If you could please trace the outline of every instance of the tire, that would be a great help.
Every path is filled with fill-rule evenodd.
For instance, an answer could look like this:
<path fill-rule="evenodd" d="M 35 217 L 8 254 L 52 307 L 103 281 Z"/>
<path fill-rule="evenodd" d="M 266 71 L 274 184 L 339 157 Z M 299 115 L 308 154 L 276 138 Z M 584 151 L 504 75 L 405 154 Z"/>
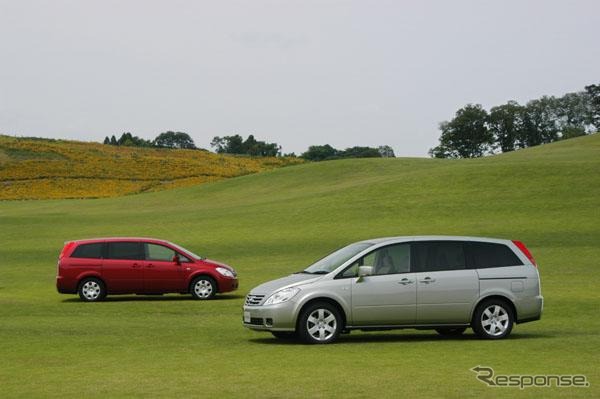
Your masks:
<path fill-rule="evenodd" d="M 514 325 L 514 313 L 512 308 L 508 302 L 500 299 L 490 299 L 482 302 L 477 308 L 473 317 L 472 324 L 473 331 L 481 338 L 486 339 L 502 339 L 509 335 Z"/>
<path fill-rule="evenodd" d="M 297 330 L 299 336 L 304 342 L 312 344 L 325 344 L 330 343 L 336 340 L 344 326 L 342 324 L 342 318 L 337 308 L 329 303 L 325 302 L 317 302 L 310 305 L 302 311 L 299 320 Z"/>
<path fill-rule="evenodd" d="M 206 276 L 200 276 L 195 278 L 190 285 L 190 292 L 193 298 L 200 300 L 205 300 L 212 299 L 215 295 L 217 291 L 217 286 L 215 280 L 210 277 Z"/>
<path fill-rule="evenodd" d="M 293 340 L 293 339 L 297 338 L 297 336 L 295 332 L 289 331 L 271 331 L 272 335 L 276 338 L 284 340 Z"/>
<path fill-rule="evenodd" d="M 466 329 L 466 327 L 456 327 L 454 328 L 436 328 L 436 330 L 440 335 L 445 336 L 451 337 L 454 336 L 459 336 L 463 334 Z"/>
<path fill-rule="evenodd" d="M 105 298 L 106 294 L 106 289 L 104 283 L 100 279 L 91 277 L 90 278 L 86 278 L 81 281 L 78 287 L 78 293 L 81 299 L 86 302 L 95 302 L 100 301 Z"/>

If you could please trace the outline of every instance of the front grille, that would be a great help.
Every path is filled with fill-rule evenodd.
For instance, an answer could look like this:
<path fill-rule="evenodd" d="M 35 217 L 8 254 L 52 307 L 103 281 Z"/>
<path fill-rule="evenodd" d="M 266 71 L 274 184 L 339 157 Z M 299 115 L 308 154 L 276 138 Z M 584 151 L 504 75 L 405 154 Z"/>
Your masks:
<path fill-rule="evenodd" d="M 265 296 L 266 295 L 253 295 L 249 294 L 246 298 L 245 303 L 247 306 L 257 306 L 261 303 Z"/>
<path fill-rule="evenodd" d="M 250 322 L 243 321 L 245 322 L 243 323 L 254 325 L 258 325 L 262 326 L 263 324 L 263 319 L 261 318 L 254 318 L 254 317 L 250 319 Z"/>

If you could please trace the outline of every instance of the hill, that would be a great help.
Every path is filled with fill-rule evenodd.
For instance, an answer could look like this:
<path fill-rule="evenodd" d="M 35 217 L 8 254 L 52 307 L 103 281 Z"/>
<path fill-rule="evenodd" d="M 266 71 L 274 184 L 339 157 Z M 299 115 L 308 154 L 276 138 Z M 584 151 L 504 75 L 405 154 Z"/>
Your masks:
<path fill-rule="evenodd" d="M 255 158 L 213 154 L 202 150 L 182 150 L 113 146 L 96 143 L 32 138 L 19 138 L 0 135 L 0 199 L 40 199 L 109 197 L 195 185 L 258 172 L 302 162 L 293 158 Z"/>
<path fill-rule="evenodd" d="M 600 322 L 596 316 L 600 303 L 600 245 L 600 135 L 592 135 L 483 159 L 461 160 L 408 159 L 360 159 L 304 164 L 192 187 L 114 198 L 86 200 L 0 201 L 0 351 L 4 360 L 0 370 L 0 383 L 4 396 L 168 397 L 181 396 L 271 397 L 397 397 L 399 393 L 408 397 L 599 397 Z M 258 283 L 296 271 L 341 245 L 366 238 L 417 234 L 447 234 L 488 236 L 524 240 L 538 261 L 545 303 L 542 321 L 515 326 L 510 339 L 494 342 L 477 340 L 471 332 L 457 339 L 442 338 L 432 332 L 411 330 L 373 333 L 354 332 L 331 346 L 308 346 L 278 341 L 270 336 L 241 328 L 242 297 Z M 65 240 L 110 235 L 151 236 L 172 240 L 198 253 L 232 264 L 240 274 L 241 290 L 210 302 L 191 301 L 187 296 L 141 297 L 114 297 L 93 305 L 55 293 L 54 280 L 57 256 Z M 585 374 L 591 382 L 590 388 L 490 388 L 475 379 L 472 366 L 491 366 L 499 374 Z"/>

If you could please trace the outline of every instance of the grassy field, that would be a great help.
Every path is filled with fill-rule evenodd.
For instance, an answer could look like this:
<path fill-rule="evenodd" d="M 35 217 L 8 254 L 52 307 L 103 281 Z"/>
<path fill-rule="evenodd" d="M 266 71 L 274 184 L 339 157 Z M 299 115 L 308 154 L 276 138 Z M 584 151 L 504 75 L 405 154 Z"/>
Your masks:
<path fill-rule="evenodd" d="M 298 158 L 266 157 L 241 157 L 214 154 L 204 150 L 181 150 L 103 145 L 99 143 L 31 138 L 19 138 L 0 135 L 0 200 L 31 199 L 100 198 L 197 185 L 237 176 L 245 175 L 303 162 Z"/>
<path fill-rule="evenodd" d="M 600 269 L 600 135 L 579 138 L 499 156 L 472 160 L 392 159 L 345 160 L 300 165 L 193 187 L 109 199 L 0 202 L 0 396 L 5 397 L 336 397 L 503 397 L 590 397 L 600 397 Z M 242 297 L 258 283 L 298 270 L 341 244 L 372 237 L 415 234 L 456 234 L 489 236 L 523 240 L 530 247 L 540 266 L 545 306 L 542 321 L 515 326 L 510 339 L 494 342 L 477 340 L 470 330 L 459 339 L 442 338 L 431 332 L 403 331 L 372 333 L 354 332 L 332 345 L 316 346 L 279 342 L 269 335 L 245 330 L 241 324 Z M 235 265 L 241 278 L 241 290 L 210 302 L 193 301 L 186 296 L 142 297 L 109 297 L 105 302 L 89 304 L 56 293 L 54 286 L 56 259 L 65 239 L 114 235 L 154 236 L 169 239 L 202 254 Z M 586 374 L 591 384 L 590 388 L 490 388 L 476 380 L 471 368 L 478 365 L 491 366 L 500 374 Z"/>

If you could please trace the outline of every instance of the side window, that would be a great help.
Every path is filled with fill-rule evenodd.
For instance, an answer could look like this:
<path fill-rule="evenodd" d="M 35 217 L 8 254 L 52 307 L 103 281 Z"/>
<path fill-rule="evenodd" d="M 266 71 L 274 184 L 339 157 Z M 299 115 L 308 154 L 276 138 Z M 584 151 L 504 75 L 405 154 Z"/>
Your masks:
<path fill-rule="evenodd" d="M 107 256 L 108 259 L 133 260 L 144 260 L 145 257 L 144 252 L 144 247 L 142 243 L 136 242 L 108 242 L 107 247 L 108 247 Z"/>
<path fill-rule="evenodd" d="M 83 258 L 98 259 L 102 258 L 103 243 L 92 243 L 90 244 L 81 244 L 75 249 L 71 255 L 72 258 Z"/>
<path fill-rule="evenodd" d="M 466 249 L 469 261 L 469 266 L 472 268 L 489 268 L 496 267 L 517 266 L 524 265 L 521 261 L 508 246 L 502 244 L 478 242 L 470 242 L 466 244 Z"/>
<path fill-rule="evenodd" d="M 147 243 L 146 245 L 147 253 L 146 260 L 163 261 L 167 261 L 171 262 L 176 253 L 175 251 L 169 248 L 162 245 Z"/>
<path fill-rule="evenodd" d="M 342 273 L 342 277 L 353 277 L 357 276 L 359 266 L 373 266 L 373 275 L 380 275 L 405 273 L 410 271 L 410 248 L 409 244 L 396 244 L 379 248 L 366 255 L 353 264 Z"/>
<path fill-rule="evenodd" d="M 463 247 L 463 243 L 459 241 L 433 241 L 429 242 L 413 242 L 413 271 L 418 272 L 456 270 L 466 269 L 466 265 Z"/>

